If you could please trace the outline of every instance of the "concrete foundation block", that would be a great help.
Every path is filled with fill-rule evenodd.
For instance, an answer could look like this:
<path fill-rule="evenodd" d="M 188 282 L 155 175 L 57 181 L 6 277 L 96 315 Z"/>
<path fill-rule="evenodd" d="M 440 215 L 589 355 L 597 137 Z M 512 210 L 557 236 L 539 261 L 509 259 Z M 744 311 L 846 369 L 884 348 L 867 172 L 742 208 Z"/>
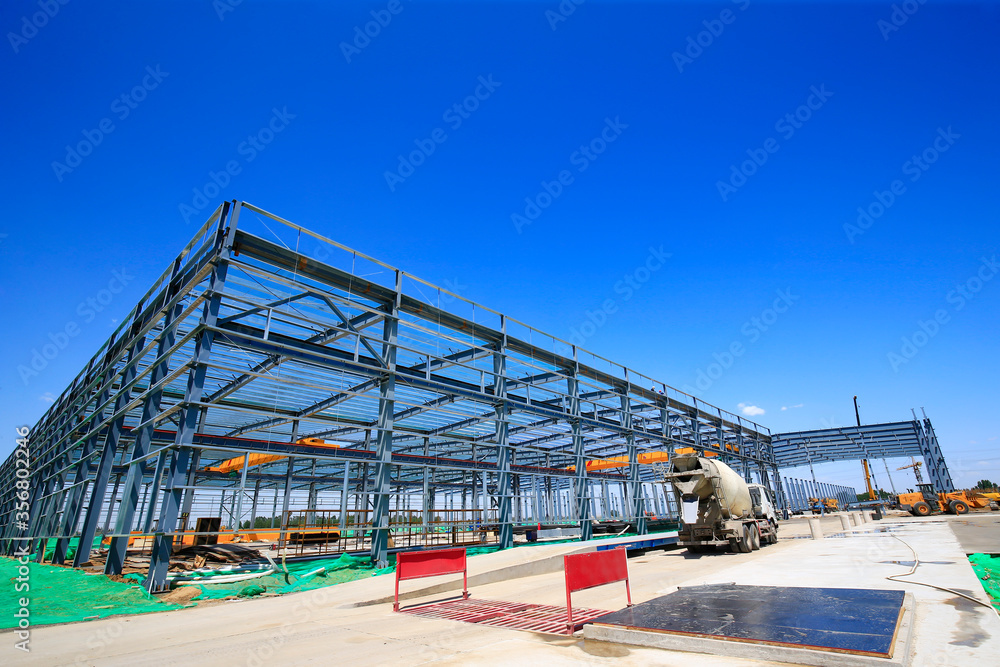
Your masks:
<path fill-rule="evenodd" d="M 911 663 L 915 601 L 912 594 L 907 593 L 904 599 L 902 616 L 897 632 L 891 658 L 875 657 L 778 645 L 723 640 L 713 638 L 677 635 L 644 630 L 594 624 L 585 625 L 583 631 L 585 644 L 603 643 L 663 648 L 670 650 L 726 656 L 747 660 L 755 660 L 822 667 L 910 667 Z"/>

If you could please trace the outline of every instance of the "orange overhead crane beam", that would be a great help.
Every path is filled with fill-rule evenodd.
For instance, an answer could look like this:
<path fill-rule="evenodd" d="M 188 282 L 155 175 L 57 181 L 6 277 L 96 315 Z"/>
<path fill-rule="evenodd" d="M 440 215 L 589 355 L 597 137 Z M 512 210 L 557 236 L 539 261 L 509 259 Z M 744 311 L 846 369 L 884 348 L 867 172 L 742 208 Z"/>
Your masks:
<path fill-rule="evenodd" d="M 628 456 L 619 456 L 610 458 L 591 460 L 586 462 L 586 467 L 587 471 L 597 471 L 623 467 L 627 467 L 629 464 Z M 650 464 L 660 462 L 667 462 L 669 457 L 668 452 L 651 451 L 638 453 L 638 464 Z M 570 466 L 568 470 L 575 470 L 577 466 Z"/>
<path fill-rule="evenodd" d="M 587 471 L 597 471 L 629 466 L 628 455 L 591 460 L 586 463 Z M 669 453 L 660 451 L 640 452 L 637 460 L 639 464 L 666 463 L 669 459 Z M 698 450 L 692 447 L 684 447 L 675 449 L 675 455 L 698 453 Z M 702 456 L 711 458 L 718 456 L 718 452 L 706 449 L 701 452 Z M 736 447 L 730 444 L 726 444 L 725 449 L 736 452 Z M 568 470 L 575 471 L 576 466 L 568 466 Z"/>
<path fill-rule="evenodd" d="M 242 470 L 245 464 L 250 468 L 280 460 L 287 458 L 286 455 L 259 453 L 250 453 L 248 460 L 246 455 L 236 457 L 223 461 L 218 465 L 205 468 L 205 471 L 224 473 L 228 473 Z M 316 438 L 304 438 L 297 441 L 296 444 L 330 448 L 339 448 L 340 444 L 328 443 L 323 440 Z"/>
<path fill-rule="evenodd" d="M 699 450 L 693 447 L 684 447 L 682 448 L 678 448 L 674 451 L 677 455 L 698 453 Z M 720 452 L 706 448 L 701 451 L 700 455 L 706 458 L 712 458 L 718 456 Z M 729 451 L 736 452 L 737 448 L 733 445 L 727 443 L 724 448 Z"/>

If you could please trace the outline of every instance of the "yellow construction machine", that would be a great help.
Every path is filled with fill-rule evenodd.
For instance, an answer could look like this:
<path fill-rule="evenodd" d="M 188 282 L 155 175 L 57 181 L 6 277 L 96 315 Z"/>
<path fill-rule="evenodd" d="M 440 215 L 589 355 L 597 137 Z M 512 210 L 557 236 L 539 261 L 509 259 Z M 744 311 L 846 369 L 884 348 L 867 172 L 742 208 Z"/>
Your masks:
<path fill-rule="evenodd" d="M 958 515 L 967 513 L 970 509 L 981 509 L 996 506 L 996 501 L 988 495 L 974 491 L 934 492 L 932 484 L 923 484 L 920 469 L 924 462 L 915 461 L 911 456 L 911 464 L 899 467 L 898 470 L 913 469 L 917 482 L 918 492 L 899 494 L 895 499 L 895 503 L 898 508 L 911 513 L 916 516 L 927 516 L 933 513 L 949 513 Z"/>
<path fill-rule="evenodd" d="M 834 512 L 839 510 L 839 504 L 837 499 L 833 498 L 809 498 L 809 504 L 813 514 L 818 514 L 825 512 Z"/>
<path fill-rule="evenodd" d="M 984 495 L 973 491 L 934 492 L 932 484 L 918 484 L 919 492 L 900 494 L 896 497 L 896 507 L 917 516 L 927 516 L 933 513 L 947 513 L 959 515 L 968 513 L 970 508 L 981 509 L 990 507 L 991 499 Z"/>

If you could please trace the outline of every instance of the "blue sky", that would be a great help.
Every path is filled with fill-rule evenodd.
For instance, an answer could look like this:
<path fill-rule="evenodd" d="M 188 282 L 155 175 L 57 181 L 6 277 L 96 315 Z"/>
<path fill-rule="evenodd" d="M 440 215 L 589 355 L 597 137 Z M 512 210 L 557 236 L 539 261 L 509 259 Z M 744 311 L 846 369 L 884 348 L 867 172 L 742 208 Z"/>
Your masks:
<path fill-rule="evenodd" d="M 865 422 L 906 420 L 912 407 L 927 409 L 959 486 L 1000 476 L 997 399 L 1000 280 L 994 280 L 998 213 L 998 5 L 934 2 L 895 10 L 890 2 L 844 3 L 476 2 L 161 2 L 52 5 L 16 0 L 0 7 L 4 142 L 0 293 L 5 325 L 0 347 L 0 455 L 14 448 L 14 426 L 34 423 L 221 199 L 243 199 L 553 334 L 559 335 L 729 410 L 748 412 L 775 432 L 852 424 L 855 393 Z M 36 376 L 19 372 L 37 350 L 70 325 L 76 333 Z M 860 463 L 818 467 L 821 480 L 861 487 Z M 897 487 L 914 484 L 911 472 L 893 474 Z"/>

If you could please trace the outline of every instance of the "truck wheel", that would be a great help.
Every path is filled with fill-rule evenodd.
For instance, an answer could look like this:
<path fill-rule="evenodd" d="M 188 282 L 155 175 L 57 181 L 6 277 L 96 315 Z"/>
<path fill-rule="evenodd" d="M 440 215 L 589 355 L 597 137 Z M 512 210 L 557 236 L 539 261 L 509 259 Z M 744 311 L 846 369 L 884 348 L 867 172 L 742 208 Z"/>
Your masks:
<path fill-rule="evenodd" d="M 751 549 L 749 541 L 749 529 L 745 526 L 738 527 L 738 537 L 729 539 L 730 548 L 733 553 L 749 553 Z"/>
<path fill-rule="evenodd" d="M 927 516 L 931 514 L 931 509 L 930 505 L 922 501 L 913 504 L 911 511 L 915 516 Z"/>
<path fill-rule="evenodd" d="M 751 551 L 755 551 L 761 549 L 761 540 L 759 530 L 757 526 L 751 525 L 749 526 L 750 538 L 750 543 Z"/>
<path fill-rule="evenodd" d="M 953 500 L 949 505 L 949 510 L 954 514 L 959 515 L 968 513 L 969 509 L 968 504 L 961 500 Z"/>

